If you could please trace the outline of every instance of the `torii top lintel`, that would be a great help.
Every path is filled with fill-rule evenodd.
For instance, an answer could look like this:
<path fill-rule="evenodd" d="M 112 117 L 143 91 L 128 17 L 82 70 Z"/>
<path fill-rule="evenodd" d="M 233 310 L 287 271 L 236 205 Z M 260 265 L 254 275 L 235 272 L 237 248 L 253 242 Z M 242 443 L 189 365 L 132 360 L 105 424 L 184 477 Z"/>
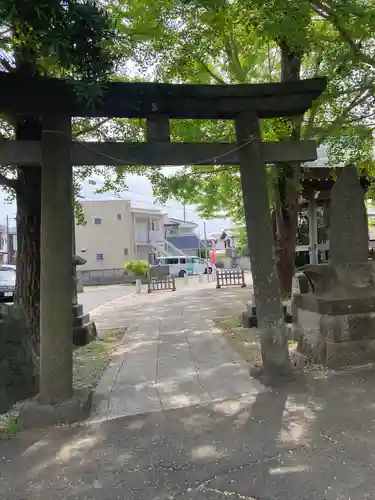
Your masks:
<path fill-rule="evenodd" d="M 107 84 L 101 97 L 94 105 L 78 95 L 75 88 L 67 80 L 43 77 L 29 77 L 12 73 L 0 72 L 0 112 L 31 114 L 38 114 L 51 111 L 67 113 L 71 116 L 94 117 L 146 118 L 154 114 L 165 115 L 172 119 L 233 119 L 237 114 L 251 109 L 261 118 L 301 115 L 311 107 L 313 100 L 317 99 L 326 88 L 326 78 L 318 78 L 293 82 L 277 83 L 228 85 L 171 84 L 127 82 L 111 82 Z"/>

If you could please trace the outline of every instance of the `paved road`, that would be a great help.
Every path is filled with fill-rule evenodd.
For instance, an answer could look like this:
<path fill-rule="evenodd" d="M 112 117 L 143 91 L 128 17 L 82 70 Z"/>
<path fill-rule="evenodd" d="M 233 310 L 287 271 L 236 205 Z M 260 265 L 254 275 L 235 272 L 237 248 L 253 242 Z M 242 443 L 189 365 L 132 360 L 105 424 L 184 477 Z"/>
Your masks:
<path fill-rule="evenodd" d="M 134 294 L 135 292 L 135 286 L 131 285 L 110 285 L 112 286 L 89 287 L 85 287 L 85 291 L 78 296 L 79 300 L 79 303 L 83 305 L 85 313 L 88 313 L 109 302 L 117 299 L 124 296 Z"/>

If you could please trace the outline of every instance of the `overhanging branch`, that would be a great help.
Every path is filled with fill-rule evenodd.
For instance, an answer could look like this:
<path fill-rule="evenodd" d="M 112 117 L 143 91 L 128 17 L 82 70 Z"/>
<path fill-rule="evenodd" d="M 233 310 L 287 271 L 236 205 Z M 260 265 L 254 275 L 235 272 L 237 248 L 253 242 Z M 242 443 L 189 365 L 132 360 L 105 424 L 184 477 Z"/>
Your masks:
<path fill-rule="evenodd" d="M 9 178 L 4 175 L 0 173 L 0 185 L 16 190 L 17 190 L 18 184 L 18 183 L 17 179 L 11 178 Z"/>
<path fill-rule="evenodd" d="M 83 135 L 91 133 L 96 131 L 103 125 L 108 122 L 111 118 L 106 118 L 94 124 L 82 129 L 74 134 L 72 134 L 73 138 L 77 138 Z"/>
<path fill-rule="evenodd" d="M 375 59 L 368 55 L 363 52 L 359 44 L 355 40 L 353 34 L 344 26 L 339 17 L 334 10 L 328 4 L 323 2 L 319 0 L 310 0 L 311 7 L 315 13 L 324 19 L 332 23 L 334 27 L 338 32 L 343 40 L 347 43 L 352 53 L 363 62 L 371 67 L 375 67 Z"/>

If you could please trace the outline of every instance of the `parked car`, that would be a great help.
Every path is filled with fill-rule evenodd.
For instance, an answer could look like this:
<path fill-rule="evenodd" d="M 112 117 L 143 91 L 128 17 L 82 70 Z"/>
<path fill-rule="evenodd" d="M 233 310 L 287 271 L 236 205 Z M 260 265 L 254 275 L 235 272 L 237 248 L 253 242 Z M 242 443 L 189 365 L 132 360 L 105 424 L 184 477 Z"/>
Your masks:
<path fill-rule="evenodd" d="M 186 274 L 190 275 L 199 274 L 211 274 L 213 270 L 213 265 L 208 263 L 204 260 L 198 257 L 186 256 L 169 256 L 167 257 L 158 257 L 155 261 L 155 265 L 165 265 L 169 266 L 171 276 L 172 275 L 182 277 Z"/>
<path fill-rule="evenodd" d="M 3 265 L 5 266 L 0 266 L 0 302 L 13 302 L 14 298 L 15 287 L 16 279 L 16 270 L 15 266 L 7 265 Z"/>
<path fill-rule="evenodd" d="M 4 264 L 0 266 L 0 269 L 11 269 L 15 271 L 16 271 L 16 265 L 6 264 Z"/>

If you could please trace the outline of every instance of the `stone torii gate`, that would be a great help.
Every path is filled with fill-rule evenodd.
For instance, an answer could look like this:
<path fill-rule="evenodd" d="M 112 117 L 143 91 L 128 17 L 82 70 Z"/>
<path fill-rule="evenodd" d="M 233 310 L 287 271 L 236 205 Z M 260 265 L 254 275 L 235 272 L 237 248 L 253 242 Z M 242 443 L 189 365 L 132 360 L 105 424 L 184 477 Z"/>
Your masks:
<path fill-rule="evenodd" d="M 40 334 L 40 395 L 24 409 L 24 425 L 37 423 L 31 415 L 37 415 L 39 424 L 59 420 L 71 421 L 81 418 L 82 401 L 74 394 L 72 379 L 72 312 L 71 308 L 72 226 L 72 166 L 85 165 L 117 165 L 144 164 L 152 165 L 221 164 L 239 164 L 242 183 L 259 327 L 265 331 L 262 349 L 278 343 L 281 339 L 272 331 L 283 317 L 278 294 L 273 293 L 278 284 L 276 274 L 268 275 L 263 271 L 273 267 L 273 248 L 265 163 L 312 161 L 316 159 L 316 144 L 311 141 L 270 143 L 261 141 L 259 119 L 302 115 L 322 93 L 326 85 L 325 78 L 286 83 L 245 85 L 185 85 L 142 83 L 109 83 L 101 97 L 94 106 L 75 94 L 74 86 L 63 80 L 38 77 L 27 77 L 2 73 L 0 77 L 0 111 L 14 114 L 42 116 L 42 141 L 3 141 L 0 145 L 0 165 L 42 165 L 41 273 Z M 71 117 L 109 117 L 142 118 L 147 120 L 147 143 L 79 143 L 71 140 Z M 170 143 L 169 120 L 188 119 L 221 119 L 234 120 L 238 144 L 222 143 Z"/>

